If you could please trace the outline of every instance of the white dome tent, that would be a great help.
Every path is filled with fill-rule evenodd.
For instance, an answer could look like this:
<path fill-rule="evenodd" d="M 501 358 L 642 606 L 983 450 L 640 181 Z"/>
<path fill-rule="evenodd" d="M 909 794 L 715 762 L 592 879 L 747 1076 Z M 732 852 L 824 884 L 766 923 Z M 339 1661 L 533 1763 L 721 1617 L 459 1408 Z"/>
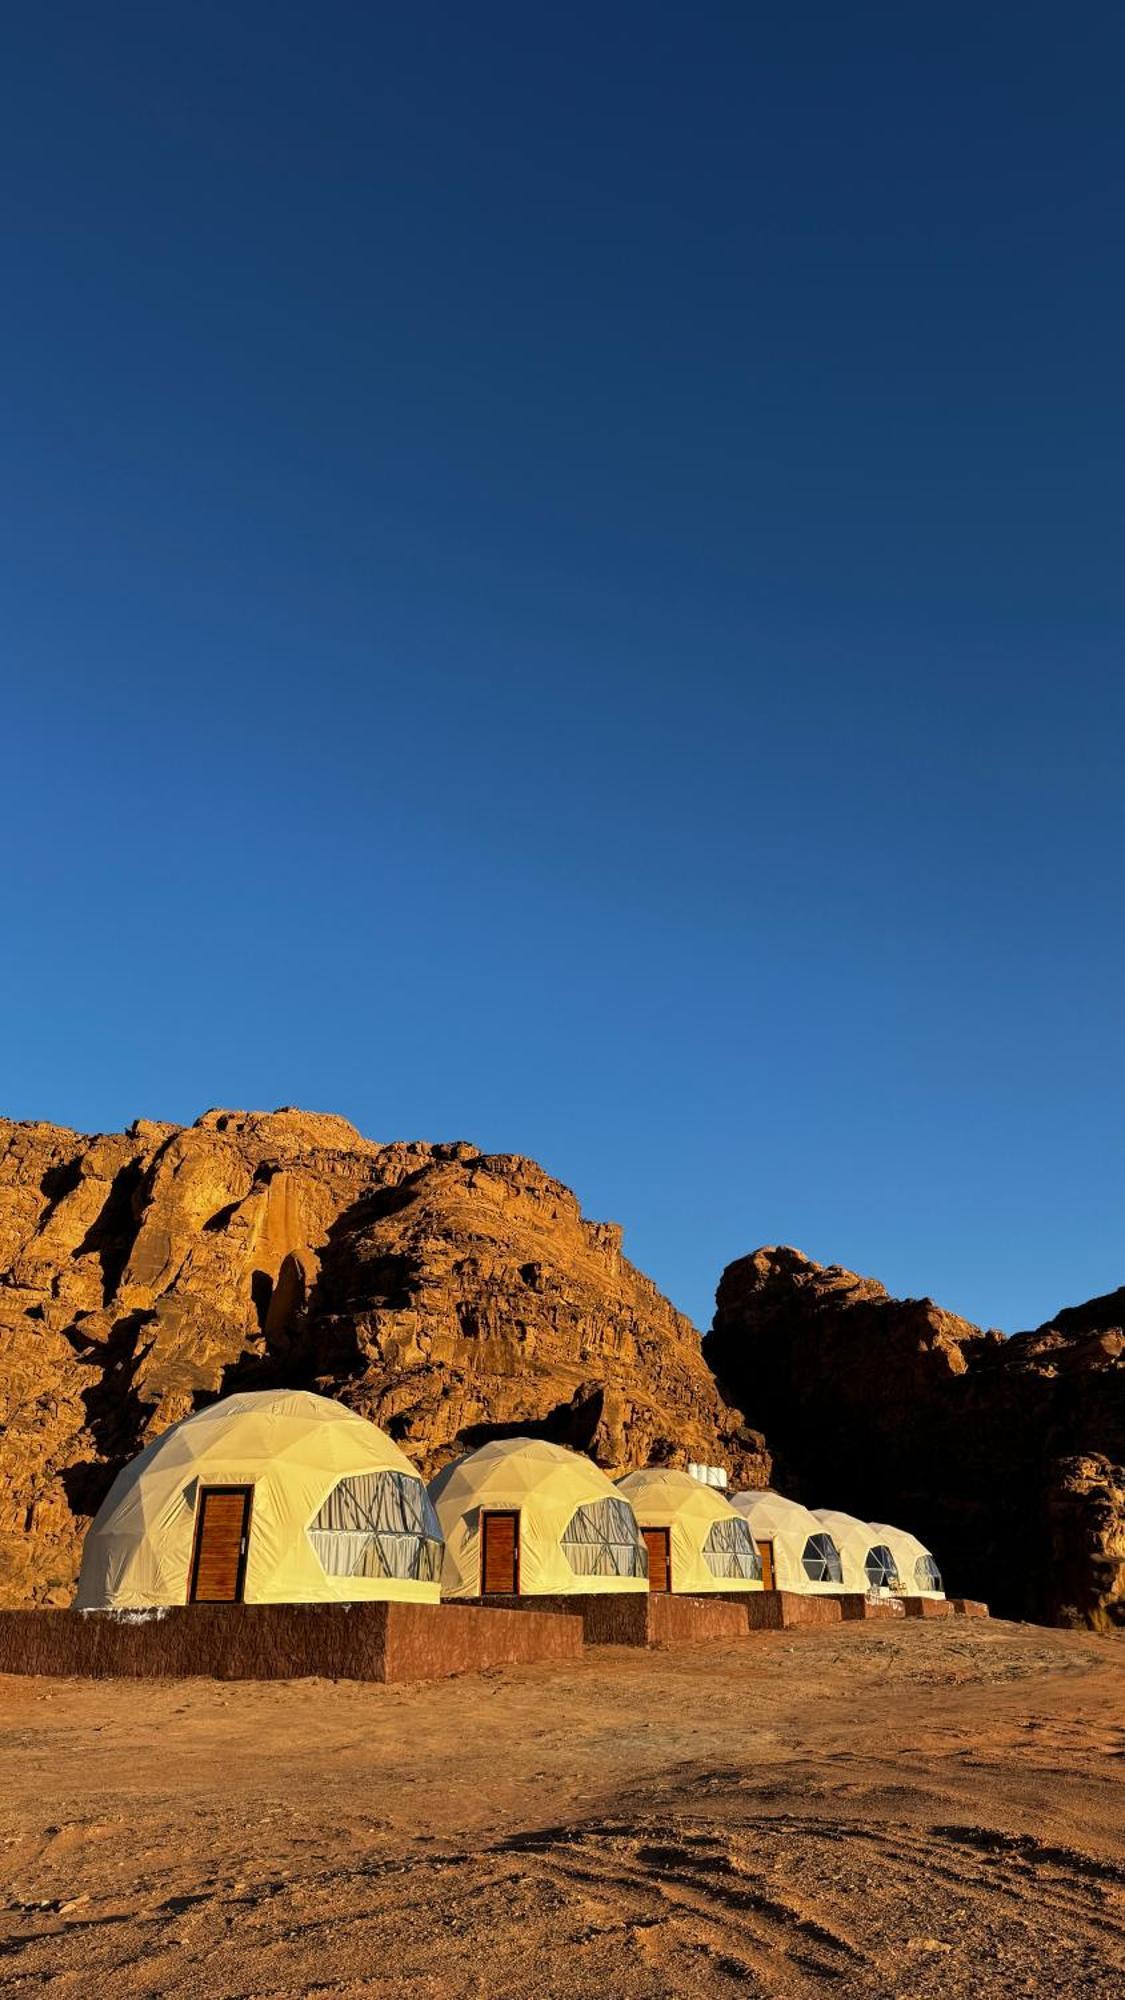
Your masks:
<path fill-rule="evenodd" d="M 762 1567 L 749 1527 L 719 1488 L 701 1483 L 688 1472 L 660 1466 L 632 1472 L 618 1481 L 617 1490 L 631 1502 L 648 1551 L 650 1589 L 686 1595 L 762 1589 Z"/>
<path fill-rule="evenodd" d="M 884 1523 L 872 1523 L 871 1532 L 878 1544 L 883 1544 L 891 1551 L 904 1595 L 941 1597 L 945 1595 L 942 1577 L 934 1556 L 918 1538 L 909 1532 Z"/>
<path fill-rule="evenodd" d="M 441 1535 L 423 1483 L 410 1461 L 382 1431 L 334 1401 L 301 1390 L 236 1394 L 184 1419 L 155 1440 L 118 1474 L 86 1537 L 76 1602 L 77 1608 L 135 1608 L 202 1603 L 289 1603 L 376 1600 L 437 1602 L 440 1594 Z"/>
<path fill-rule="evenodd" d="M 582 1595 L 648 1591 L 647 1563 L 633 1511 L 604 1472 L 587 1457 L 541 1439 L 516 1437 L 493 1441 L 451 1463 L 431 1482 L 429 1493 L 445 1543 L 441 1590 L 446 1598 L 517 1595 Z"/>
<path fill-rule="evenodd" d="M 839 1551 L 830 1532 L 809 1509 L 769 1489 L 740 1491 L 729 1496 L 732 1505 L 748 1523 L 763 1562 L 763 1579 L 765 1587 L 805 1594 L 832 1594 L 843 1590 L 843 1574 Z"/>
<path fill-rule="evenodd" d="M 815 1517 L 832 1536 L 839 1549 L 843 1571 L 843 1589 L 850 1593 L 901 1594 L 902 1584 L 898 1571 L 895 1553 L 883 1536 L 868 1523 L 841 1511 L 814 1509 Z"/>

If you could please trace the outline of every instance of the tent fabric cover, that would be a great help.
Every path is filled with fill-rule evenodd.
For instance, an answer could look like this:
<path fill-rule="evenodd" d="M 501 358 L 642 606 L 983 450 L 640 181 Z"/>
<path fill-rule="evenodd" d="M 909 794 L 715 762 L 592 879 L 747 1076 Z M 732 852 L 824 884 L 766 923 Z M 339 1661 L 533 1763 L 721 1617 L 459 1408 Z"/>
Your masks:
<path fill-rule="evenodd" d="M 940 1578 L 940 1571 L 931 1553 L 919 1539 L 908 1531 L 896 1528 L 886 1523 L 879 1522 L 869 1524 L 875 1541 L 886 1545 L 892 1551 L 904 1595 L 944 1597 L 944 1590 Z"/>
<path fill-rule="evenodd" d="M 823 1523 L 806 1507 L 769 1489 L 752 1489 L 729 1495 L 731 1503 L 747 1522 L 756 1541 L 773 1541 L 775 1585 L 780 1590 L 812 1594 L 837 1594 L 844 1589 L 843 1581 L 810 1576 L 804 1565 L 805 1552 L 810 1539 L 827 1534 Z"/>
<path fill-rule="evenodd" d="M 629 1499 L 641 1528 L 669 1528 L 672 1592 L 685 1595 L 762 1589 L 761 1566 L 751 1535 L 747 1534 L 755 1575 L 738 1574 L 745 1564 L 725 1561 L 723 1544 L 735 1539 L 744 1547 L 741 1535 L 732 1534 L 732 1525 L 747 1526 L 722 1490 L 702 1484 L 686 1471 L 665 1467 L 650 1467 L 626 1475 L 618 1481 L 617 1490 Z"/>
<path fill-rule="evenodd" d="M 848 1514 L 833 1510 L 813 1509 L 818 1523 L 830 1532 L 839 1549 L 843 1568 L 843 1589 L 847 1592 L 863 1592 L 882 1587 L 879 1566 L 872 1560 L 870 1571 L 868 1565 L 873 1551 L 885 1544 L 885 1537 L 868 1523 Z M 893 1577 L 886 1587 L 898 1594 L 898 1577 Z"/>
<path fill-rule="evenodd" d="M 513 1510 L 519 1515 L 519 1586 L 521 1595 L 577 1595 L 648 1591 L 647 1562 L 630 1509 L 620 1509 L 621 1496 L 605 1473 L 587 1457 L 540 1439 L 517 1437 L 493 1441 L 449 1464 L 430 1484 L 429 1493 L 445 1542 L 441 1592 L 445 1598 L 474 1598 L 482 1594 L 480 1513 Z M 608 1562 L 618 1562 L 628 1573 L 604 1573 Z M 605 1511 L 605 1502 L 615 1503 L 613 1513 Z"/>
<path fill-rule="evenodd" d="M 118 1474 L 86 1537 L 76 1600 L 77 1608 L 137 1608 L 183 1604 L 187 1600 L 199 1487 L 248 1485 L 253 1489 L 244 1596 L 250 1604 L 386 1600 L 438 1602 L 437 1556 L 425 1547 L 439 1538 L 421 1478 L 394 1442 L 375 1426 L 332 1400 L 304 1391 L 262 1391 L 233 1395 L 183 1420 L 154 1440 Z M 385 1544 L 391 1568 L 413 1567 L 415 1574 L 330 1574 L 317 1554 L 310 1530 L 320 1516 L 331 1524 L 341 1517 L 337 1503 L 327 1506 L 340 1482 L 377 1474 L 395 1474 L 396 1516 L 406 1507 L 418 1531 L 405 1554 L 401 1517 L 390 1524 L 401 1532 Z M 379 1483 L 384 1504 L 392 1497 Z M 379 1531 L 367 1525 L 366 1541 Z"/>

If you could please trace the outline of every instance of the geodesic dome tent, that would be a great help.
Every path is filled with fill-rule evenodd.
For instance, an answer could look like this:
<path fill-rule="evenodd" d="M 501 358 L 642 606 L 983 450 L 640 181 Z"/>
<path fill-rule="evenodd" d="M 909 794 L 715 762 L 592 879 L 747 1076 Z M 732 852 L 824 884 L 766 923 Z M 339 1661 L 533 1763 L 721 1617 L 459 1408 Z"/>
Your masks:
<path fill-rule="evenodd" d="M 586 1457 L 540 1439 L 517 1437 L 493 1441 L 449 1464 L 430 1484 L 429 1493 L 445 1543 L 441 1593 L 447 1598 L 473 1598 L 484 1595 L 566 1595 L 648 1591 L 647 1565 L 633 1512 L 604 1472 Z"/>
<path fill-rule="evenodd" d="M 839 1549 L 843 1572 L 843 1587 L 848 1593 L 878 1591 L 901 1594 L 902 1586 L 894 1552 L 883 1536 L 868 1523 L 840 1511 L 815 1509 L 816 1518 L 832 1536 Z"/>
<path fill-rule="evenodd" d="M 407 1458 L 384 1432 L 333 1401 L 305 1391 L 266 1391 L 234 1395 L 184 1419 L 152 1442 L 118 1474 L 85 1539 L 76 1605 L 80 1608 L 135 1608 L 199 1602 L 298 1603 L 381 1599 L 436 1602 L 440 1594 L 441 1538 L 424 1484 Z"/>
<path fill-rule="evenodd" d="M 769 1584 L 768 1570 L 772 1570 L 773 1588 L 815 1595 L 842 1591 L 843 1575 L 839 1552 L 829 1531 L 809 1509 L 771 1490 L 749 1490 L 728 1495 L 731 1503 L 747 1522 L 763 1560 L 763 1581 Z"/>
<path fill-rule="evenodd" d="M 616 1487 L 631 1503 L 648 1550 L 650 1589 L 690 1595 L 762 1588 L 762 1566 L 748 1525 L 720 1489 L 701 1483 L 686 1472 L 666 1467 L 652 1467 L 627 1474 Z"/>
<path fill-rule="evenodd" d="M 876 1542 L 888 1548 L 894 1559 L 903 1594 L 910 1596 L 945 1596 L 942 1577 L 934 1556 L 916 1536 L 885 1523 L 874 1523 L 869 1525 Z"/>

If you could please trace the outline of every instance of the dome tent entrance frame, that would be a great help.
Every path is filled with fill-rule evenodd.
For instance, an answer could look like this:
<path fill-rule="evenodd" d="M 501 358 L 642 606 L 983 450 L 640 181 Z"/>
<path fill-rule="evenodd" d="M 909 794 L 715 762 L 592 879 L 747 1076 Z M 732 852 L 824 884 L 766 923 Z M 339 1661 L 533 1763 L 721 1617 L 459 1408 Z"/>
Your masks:
<path fill-rule="evenodd" d="M 244 1601 L 245 1582 L 253 1504 L 253 1486 L 201 1485 L 198 1489 L 192 1557 L 189 1573 L 188 1603 L 235 1603 Z"/>
<path fill-rule="evenodd" d="M 429 1493 L 445 1542 L 441 1592 L 446 1599 L 473 1599 L 492 1596 L 584 1596 L 648 1592 L 647 1561 L 632 1510 L 605 1473 L 587 1457 L 541 1439 L 520 1436 L 493 1441 L 451 1462 L 430 1482 Z M 510 1522 L 497 1545 L 494 1570 L 490 1522 Z"/>
<path fill-rule="evenodd" d="M 249 1391 L 209 1405 L 161 1434 L 118 1474 L 85 1539 L 76 1605 L 79 1609 L 137 1609 L 189 1603 L 208 1496 L 222 1489 L 251 1489 L 252 1499 L 245 1524 L 241 1600 L 249 1604 L 391 1601 L 435 1603 L 439 1600 L 440 1533 L 419 1474 L 389 1437 L 351 1410 L 308 1391 Z M 237 1602 L 217 1572 L 204 1602 Z M 231 1540 L 216 1559 L 230 1578 Z"/>
<path fill-rule="evenodd" d="M 480 1561 L 480 1586 L 482 1595 L 520 1595 L 520 1511 L 511 1509 L 481 1509 L 479 1526 L 481 1548 Z"/>

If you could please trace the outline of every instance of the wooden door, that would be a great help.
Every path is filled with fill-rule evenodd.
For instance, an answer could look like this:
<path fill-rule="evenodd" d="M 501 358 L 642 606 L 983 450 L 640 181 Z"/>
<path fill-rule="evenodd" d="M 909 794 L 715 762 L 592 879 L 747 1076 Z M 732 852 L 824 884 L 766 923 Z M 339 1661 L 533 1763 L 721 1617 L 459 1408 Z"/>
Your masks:
<path fill-rule="evenodd" d="M 763 1574 L 763 1586 L 767 1591 L 776 1589 L 774 1555 L 774 1545 L 772 1540 L 757 1540 L 757 1545 L 761 1559 Z"/>
<path fill-rule="evenodd" d="M 481 1556 L 481 1595 L 519 1595 L 519 1513 L 514 1511 L 482 1512 L 480 1520 Z"/>
<path fill-rule="evenodd" d="M 642 1527 L 641 1532 L 648 1554 L 649 1587 L 651 1592 L 671 1592 L 672 1586 L 670 1546 L 670 1529 Z"/>
<path fill-rule="evenodd" d="M 250 1526 L 252 1486 L 215 1486 L 200 1488 L 197 1500 L 194 1546 L 188 1597 L 189 1602 L 214 1603 L 240 1603 L 243 1598 Z"/>

